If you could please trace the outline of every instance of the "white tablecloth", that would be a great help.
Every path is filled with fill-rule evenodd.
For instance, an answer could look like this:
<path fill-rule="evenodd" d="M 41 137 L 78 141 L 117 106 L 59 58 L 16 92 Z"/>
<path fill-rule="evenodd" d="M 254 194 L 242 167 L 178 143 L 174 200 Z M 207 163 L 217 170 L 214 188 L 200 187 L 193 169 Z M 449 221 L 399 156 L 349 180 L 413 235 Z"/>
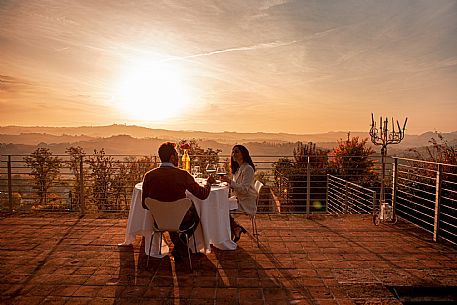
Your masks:
<path fill-rule="evenodd" d="M 204 253 L 210 253 L 211 249 L 210 244 L 221 250 L 235 250 L 237 245 L 231 239 L 229 214 L 229 210 L 233 208 L 228 200 L 228 192 L 229 190 L 227 186 L 212 186 L 210 195 L 206 200 L 200 200 L 190 193 L 186 194 L 193 201 L 200 218 L 200 223 L 194 234 L 197 246 L 197 251 Z M 152 217 L 149 211 L 144 209 L 141 204 L 142 192 L 142 183 L 137 183 L 133 191 L 126 230 L 124 245 L 129 245 L 134 241 L 137 235 L 141 235 L 145 237 L 145 254 L 149 251 L 150 238 L 152 233 Z M 160 257 L 159 252 L 159 234 L 155 234 L 153 240 L 151 251 L 151 256 Z M 167 254 L 169 250 L 165 242 L 162 242 L 162 256 Z M 188 244 L 193 251 L 194 245 L 192 238 Z"/>

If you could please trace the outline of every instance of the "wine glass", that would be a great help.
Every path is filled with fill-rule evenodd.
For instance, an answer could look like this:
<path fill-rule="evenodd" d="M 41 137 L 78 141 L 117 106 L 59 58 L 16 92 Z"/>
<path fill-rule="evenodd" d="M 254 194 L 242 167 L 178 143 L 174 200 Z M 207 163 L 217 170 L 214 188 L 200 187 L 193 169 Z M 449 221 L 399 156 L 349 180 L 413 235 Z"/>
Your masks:
<path fill-rule="evenodd" d="M 208 165 L 206 167 L 206 171 L 208 174 L 208 178 L 211 177 L 212 174 L 216 172 L 216 168 L 214 164 L 212 163 L 208 163 Z"/>
<path fill-rule="evenodd" d="M 191 172 L 194 177 L 194 178 L 198 178 L 201 173 L 200 170 L 200 166 L 196 165 L 197 166 L 192 167 L 192 171 Z"/>
<path fill-rule="evenodd" d="M 219 181 L 219 185 L 221 185 L 221 186 L 226 184 L 222 179 L 227 173 L 225 167 L 223 166 L 218 166 L 216 172 L 216 173 L 219 177 L 220 183 Z"/>
<path fill-rule="evenodd" d="M 211 174 L 216 172 L 216 168 L 214 164 L 212 163 L 208 163 L 208 165 L 206 167 L 206 171 L 210 176 Z"/>
<path fill-rule="evenodd" d="M 221 166 L 218 166 L 216 172 L 216 173 L 220 178 L 220 179 L 227 174 L 225 167 Z"/>

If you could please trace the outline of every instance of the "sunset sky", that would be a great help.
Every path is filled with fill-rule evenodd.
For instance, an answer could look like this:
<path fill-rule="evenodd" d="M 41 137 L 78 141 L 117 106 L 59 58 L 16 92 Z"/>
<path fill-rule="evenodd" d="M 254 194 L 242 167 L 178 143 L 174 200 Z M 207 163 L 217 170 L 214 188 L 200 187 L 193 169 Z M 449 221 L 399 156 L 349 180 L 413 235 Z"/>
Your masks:
<path fill-rule="evenodd" d="M 281 0 L 259 1 L 156 0 L 140 1 L 0 0 L 0 125 L 53 126 L 67 126 L 125 124 L 177 130 L 312 133 L 332 131 L 369 131 L 372 114 L 393 117 L 401 122 L 408 116 L 407 133 L 418 134 L 428 131 L 448 132 L 457 130 L 457 1 L 453 0 L 293 1 Z"/>

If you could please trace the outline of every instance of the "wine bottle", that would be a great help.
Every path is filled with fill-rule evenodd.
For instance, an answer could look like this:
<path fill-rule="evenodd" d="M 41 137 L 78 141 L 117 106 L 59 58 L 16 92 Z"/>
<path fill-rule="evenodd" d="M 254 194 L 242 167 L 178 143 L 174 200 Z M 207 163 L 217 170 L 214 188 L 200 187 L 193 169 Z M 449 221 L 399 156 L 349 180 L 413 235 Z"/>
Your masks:
<path fill-rule="evenodd" d="M 183 169 L 189 172 L 190 174 L 190 158 L 188 154 L 188 150 L 186 149 L 184 149 L 184 153 L 182 157 L 182 165 Z"/>

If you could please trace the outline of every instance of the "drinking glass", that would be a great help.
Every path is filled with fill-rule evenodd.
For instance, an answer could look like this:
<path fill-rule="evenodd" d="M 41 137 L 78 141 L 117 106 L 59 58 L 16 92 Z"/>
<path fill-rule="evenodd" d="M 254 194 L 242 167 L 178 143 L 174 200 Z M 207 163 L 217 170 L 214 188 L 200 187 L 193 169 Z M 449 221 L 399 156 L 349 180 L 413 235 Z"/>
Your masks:
<path fill-rule="evenodd" d="M 192 171 L 191 172 L 193 177 L 194 175 L 194 178 L 198 178 L 201 173 L 200 168 L 200 166 L 196 166 L 192 167 Z"/>
<path fill-rule="evenodd" d="M 206 172 L 210 175 L 216 172 L 216 166 L 212 163 L 208 163 L 207 167 L 206 168 Z"/>
<path fill-rule="evenodd" d="M 220 179 L 227 174 L 225 167 L 221 166 L 218 166 L 216 172 L 216 173 L 220 178 Z"/>

